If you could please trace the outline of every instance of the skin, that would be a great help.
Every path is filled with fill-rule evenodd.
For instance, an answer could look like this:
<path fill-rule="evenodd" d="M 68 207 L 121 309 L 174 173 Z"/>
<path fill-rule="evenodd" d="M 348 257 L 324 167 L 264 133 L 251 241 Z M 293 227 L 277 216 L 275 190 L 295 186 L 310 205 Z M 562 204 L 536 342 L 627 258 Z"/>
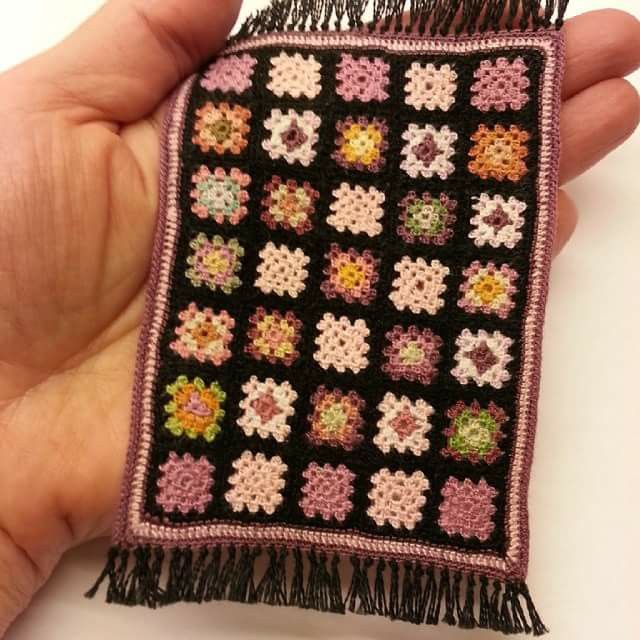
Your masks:
<path fill-rule="evenodd" d="M 64 551 L 87 540 L 107 534 L 114 520 L 127 445 L 132 377 L 158 199 L 159 127 L 169 91 L 221 47 L 239 9 L 240 0 L 113 0 L 59 46 L 0 76 L 0 325 L 0 633 L 0 637 L 50 575 Z M 640 104 L 636 91 L 623 77 L 640 66 L 640 23 L 631 16 L 611 9 L 571 18 L 566 25 L 568 62 L 563 90 L 561 179 L 564 183 L 584 172 L 624 141 L 638 125 Z M 556 253 L 567 242 L 576 224 L 577 210 L 567 194 L 560 190 Z"/>

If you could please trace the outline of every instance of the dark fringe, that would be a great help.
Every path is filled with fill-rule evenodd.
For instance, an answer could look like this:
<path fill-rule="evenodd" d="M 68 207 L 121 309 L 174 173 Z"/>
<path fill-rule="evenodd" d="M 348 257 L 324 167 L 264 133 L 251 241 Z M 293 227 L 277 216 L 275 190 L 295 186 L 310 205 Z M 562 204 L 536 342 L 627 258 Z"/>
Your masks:
<path fill-rule="evenodd" d="M 292 606 L 344 614 L 346 609 L 362 615 L 380 615 L 413 623 L 434 625 L 442 622 L 462 628 L 490 628 L 507 634 L 528 633 L 538 636 L 548 632 L 536 610 L 527 585 L 521 581 L 503 581 L 469 573 L 406 561 L 351 557 L 350 581 L 345 580 L 345 565 L 341 566 L 339 554 L 328 555 L 325 551 L 278 548 L 271 546 L 265 549 L 245 545 L 192 549 L 177 548 L 169 550 L 147 546 L 130 549 L 113 547 L 109 550 L 106 563 L 96 582 L 85 595 L 90 599 L 95 596 L 103 582 L 107 582 L 106 601 L 130 606 L 141 605 L 153 608 L 177 602 L 203 602 L 215 600 L 228 600 L 246 603 L 263 603 L 275 606 Z M 262 573 L 257 561 L 262 555 L 268 562 Z M 342 589 L 348 584 L 345 596 Z"/>
<path fill-rule="evenodd" d="M 448 34 L 455 22 L 454 34 L 472 34 L 492 31 L 537 29 L 562 26 L 569 0 L 273 0 L 269 6 L 249 16 L 230 41 L 273 32 L 360 29 L 368 32 L 393 33 L 428 33 L 432 36 Z M 373 19 L 365 25 L 365 14 Z"/>

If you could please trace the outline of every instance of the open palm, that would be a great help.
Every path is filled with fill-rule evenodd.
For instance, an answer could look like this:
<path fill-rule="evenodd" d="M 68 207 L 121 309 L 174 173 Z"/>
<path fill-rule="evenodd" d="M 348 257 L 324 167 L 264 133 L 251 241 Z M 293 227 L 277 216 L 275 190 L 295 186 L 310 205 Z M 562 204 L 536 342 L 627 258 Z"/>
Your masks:
<path fill-rule="evenodd" d="M 240 0 L 114 0 L 60 46 L 0 76 L 0 386 L 0 635 L 50 573 L 63 551 L 75 544 L 107 532 L 114 518 L 128 437 L 130 400 L 137 338 L 141 321 L 157 206 L 159 162 L 159 127 L 169 91 L 222 45 L 239 9 Z M 640 22 L 617 11 L 601 11 L 577 17 L 566 24 L 568 58 L 561 123 L 564 148 L 561 169 L 563 183 L 581 173 L 624 140 L 638 124 L 640 105 L 636 91 L 622 77 L 640 65 Z M 565 243 L 575 226 L 576 210 L 566 195 L 560 192 L 557 249 Z"/>

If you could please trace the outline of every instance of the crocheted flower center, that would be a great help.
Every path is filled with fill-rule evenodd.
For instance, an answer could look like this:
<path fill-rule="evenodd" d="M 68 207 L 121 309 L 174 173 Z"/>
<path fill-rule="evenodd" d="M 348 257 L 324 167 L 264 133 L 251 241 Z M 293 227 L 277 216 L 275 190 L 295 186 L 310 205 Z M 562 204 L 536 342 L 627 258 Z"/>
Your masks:
<path fill-rule="evenodd" d="M 462 453 L 474 452 L 480 455 L 488 453 L 493 447 L 493 442 L 492 433 L 495 429 L 495 424 L 486 414 L 483 416 L 472 416 L 467 412 L 463 414 L 456 420 L 456 434 L 452 439 L 452 446 Z"/>
<path fill-rule="evenodd" d="M 202 258 L 202 263 L 208 273 L 214 276 L 223 276 L 229 273 L 231 269 L 231 259 L 232 257 L 229 252 L 223 249 L 216 249 L 205 254 Z"/>
<path fill-rule="evenodd" d="M 409 232 L 415 235 L 420 235 L 424 234 L 431 235 L 435 235 L 441 232 L 445 225 L 444 218 L 448 211 L 439 201 L 435 200 L 428 204 L 422 200 L 418 200 L 408 207 L 407 218 L 405 225 Z"/>
<path fill-rule="evenodd" d="M 493 228 L 496 232 L 500 230 L 509 224 L 510 220 L 508 215 L 499 204 L 493 211 L 482 218 L 482 221 Z"/>
<path fill-rule="evenodd" d="M 499 360 L 484 340 L 473 349 L 465 354 L 473 363 L 480 375 L 484 374 L 488 370 L 499 362 Z"/>
<path fill-rule="evenodd" d="M 231 121 L 224 116 L 222 116 L 206 123 L 205 132 L 210 138 L 215 139 L 218 143 L 222 143 L 230 137 L 233 129 L 233 125 Z"/>
<path fill-rule="evenodd" d="M 361 162 L 366 165 L 373 163 L 378 159 L 380 154 L 379 145 L 382 140 L 382 133 L 373 125 L 368 125 L 364 128 L 359 124 L 352 124 L 343 134 L 346 142 L 341 146 L 341 151 L 349 162 Z"/>
<path fill-rule="evenodd" d="M 281 140 L 288 152 L 292 152 L 297 148 L 303 145 L 308 139 L 308 137 L 302 129 L 298 125 L 296 120 L 294 119 L 286 129 L 281 133 Z"/>
<path fill-rule="evenodd" d="M 210 343 L 221 339 L 222 337 L 217 327 L 210 322 L 206 322 L 200 324 L 192 330 L 191 334 L 199 348 L 203 348 L 210 344 Z"/>
<path fill-rule="evenodd" d="M 338 278 L 342 286 L 346 289 L 357 289 L 362 285 L 365 279 L 365 274 L 362 266 L 353 262 L 347 262 L 340 265 L 338 269 Z"/>
<path fill-rule="evenodd" d="M 240 205 L 238 197 L 240 186 L 230 178 L 226 178 L 221 181 L 214 178 L 211 178 L 197 185 L 200 202 L 213 208 L 223 210 L 227 213 L 231 213 Z"/>
<path fill-rule="evenodd" d="M 429 133 L 425 133 L 420 143 L 412 147 L 412 151 L 418 160 L 422 162 L 427 166 L 431 164 L 442 151 L 438 146 L 433 136 Z"/>
<path fill-rule="evenodd" d="M 409 409 L 405 407 L 390 423 L 392 428 L 401 438 L 405 438 L 409 436 L 418 429 L 418 423 L 411 413 Z"/>
<path fill-rule="evenodd" d="M 399 358 L 404 365 L 414 366 L 419 364 L 425 359 L 425 353 L 423 348 L 418 341 L 409 341 L 399 350 Z"/>
<path fill-rule="evenodd" d="M 220 408 L 220 403 L 216 397 L 208 390 L 199 391 L 193 383 L 188 383 L 181 388 L 175 395 L 176 408 L 175 416 L 185 428 L 199 434 L 204 432 L 211 424 Z"/>
<path fill-rule="evenodd" d="M 271 208 L 271 212 L 276 221 L 281 222 L 287 222 L 292 226 L 296 226 L 302 221 L 307 218 L 306 210 L 311 204 L 311 200 L 302 188 L 298 188 L 292 191 L 289 190 L 286 185 L 282 185 L 274 195 L 274 203 Z"/>
<path fill-rule="evenodd" d="M 348 422 L 348 415 L 341 403 L 337 402 L 328 405 L 320 414 L 320 420 L 325 432 L 336 436 L 344 430 Z"/>
<path fill-rule="evenodd" d="M 506 289 L 504 282 L 492 275 L 485 275 L 472 285 L 473 293 L 485 304 L 489 304 L 497 298 L 505 293 Z"/>
<path fill-rule="evenodd" d="M 283 412 L 282 411 L 273 396 L 271 392 L 265 392 L 251 402 L 251 407 L 260 418 L 262 423 L 266 423 L 272 420 L 276 416 Z"/>
<path fill-rule="evenodd" d="M 285 319 L 277 320 L 272 316 L 266 315 L 257 325 L 258 335 L 253 342 L 263 355 L 274 353 L 278 357 L 282 358 L 289 354 L 293 353 L 293 346 L 292 339 L 296 330 Z"/>

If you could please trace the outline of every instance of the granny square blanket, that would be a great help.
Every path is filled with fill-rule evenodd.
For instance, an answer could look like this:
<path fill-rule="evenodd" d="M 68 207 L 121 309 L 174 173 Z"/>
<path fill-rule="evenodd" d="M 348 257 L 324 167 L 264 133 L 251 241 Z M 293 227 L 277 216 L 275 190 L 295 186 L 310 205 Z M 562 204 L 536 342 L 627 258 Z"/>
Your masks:
<path fill-rule="evenodd" d="M 120 514 L 104 578 L 109 578 L 109 601 L 155 606 L 175 601 L 226 599 L 294 605 L 337 612 L 348 609 L 419 622 L 488 627 L 507 632 L 544 630 L 525 584 L 528 555 L 527 492 L 535 428 L 543 316 L 553 236 L 559 150 L 558 107 L 563 48 L 561 32 L 544 28 L 445 37 L 388 32 L 275 31 L 237 38 L 213 61 L 176 91 L 164 128 L 160 212 L 134 392 L 132 433 Z"/>

